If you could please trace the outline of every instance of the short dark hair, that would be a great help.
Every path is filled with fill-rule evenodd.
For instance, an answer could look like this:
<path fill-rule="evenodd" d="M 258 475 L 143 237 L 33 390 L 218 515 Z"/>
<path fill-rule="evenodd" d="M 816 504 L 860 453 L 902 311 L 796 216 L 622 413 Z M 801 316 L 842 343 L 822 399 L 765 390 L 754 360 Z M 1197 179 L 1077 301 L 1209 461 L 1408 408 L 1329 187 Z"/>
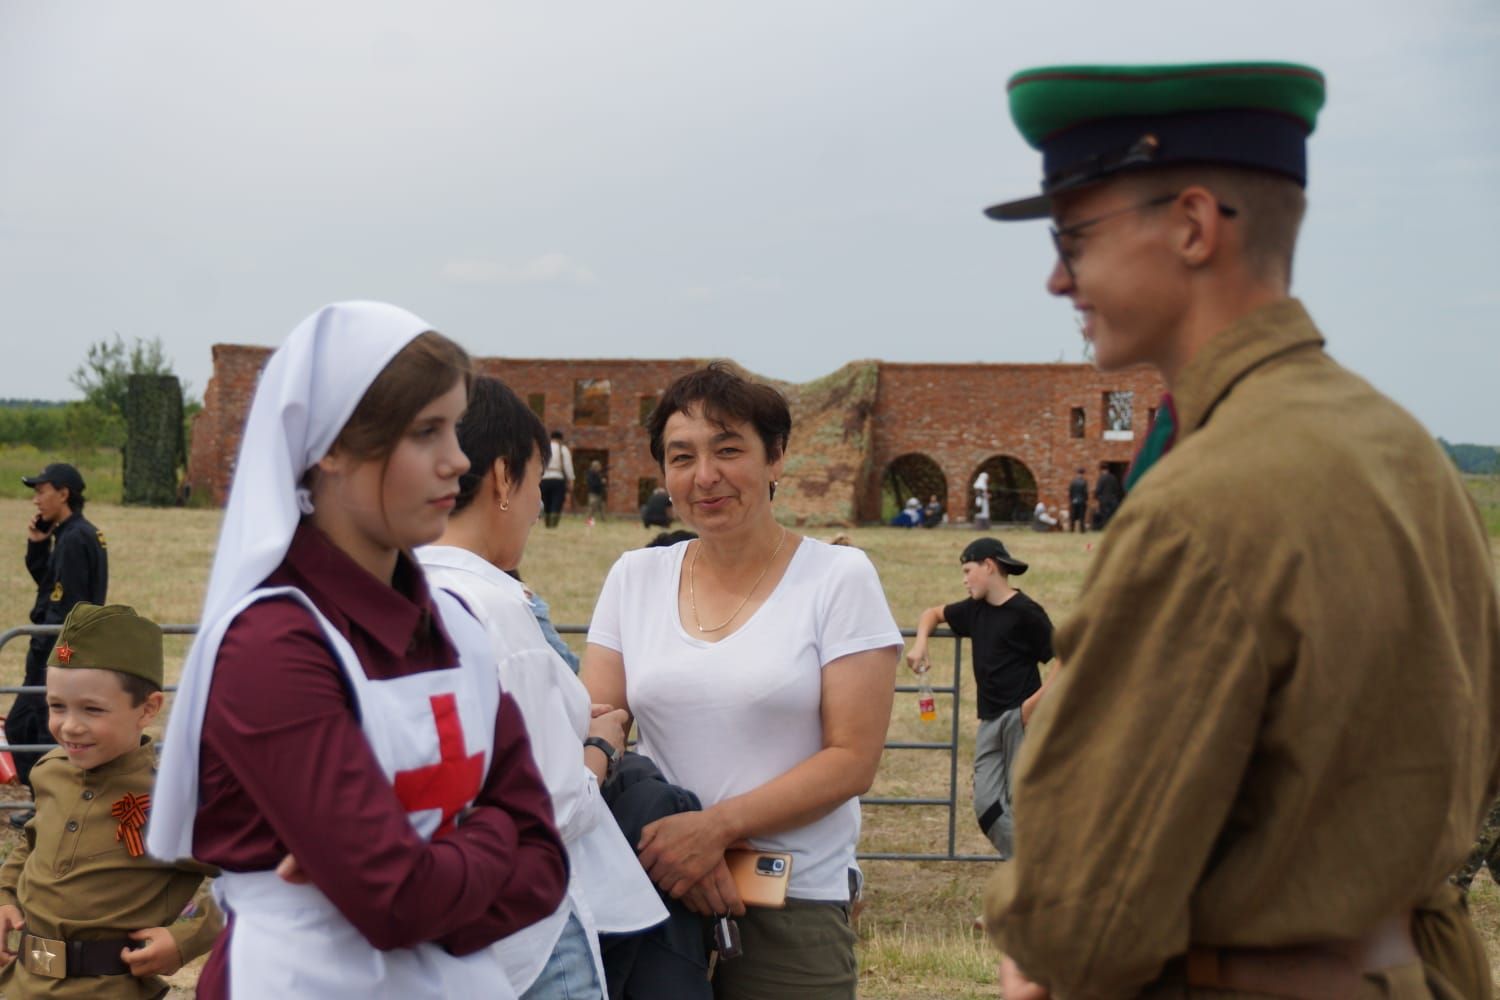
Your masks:
<path fill-rule="evenodd" d="M 111 670 L 118 680 L 122 689 L 130 698 L 132 707 L 138 707 L 144 703 L 151 694 L 158 693 L 163 690 L 161 685 L 138 675 L 116 670 Z M 48 670 L 65 669 L 53 666 Z"/>
<path fill-rule="evenodd" d="M 84 509 L 86 501 L 81 491 L 75 491 L 70 487 L 61 487 L 68 490 L 68 496 L 65 502 L 73 514 L 80 514 Z"/>
<path fill-rule="evenodd" d="M 514 482 L 524 476 L 526 465 L 535 454 L 548 455 L 550 447 L 546 430 L 540 419 L 505 383 L 491 376 L 479 376 L 472 384 L 467 408 L 457 428 L 459 444 L 470 462 L 470 468 L 459 480 L 459 490 L 454 512 L 463 510 L 474 500 L 481 482 L 498 460 L 503 462 L 507 473 Z"/>
<path fill-rule="evenodd" d="M 553 429 L 550 435 L 551 439 L 559 440 L 563 440 L 565 436 L 561 429 Z"/>
<path fill-rule="evenodd" d="M 162 691 L 162 686 L 141 676 L 120 671 L 115 671 L 123 689 L 131 698 L 132 707 L 138 707 L 145 702 L 150 695 Z"/>
<path fill-rule="evenodd" d="M 652 456 L 663 469 L 665 456 L 663 436 L 668 419 L 674 414 L 701 404 L 704 417 L 725 429 L 731 420 L 751 423 L 764 445 L 767 459 L 773 461 L 781 457 L 788 445 L 792 422 L 787 401 L 778 390 L 767 384 L 755 381 L 730 361 L 715 361 L 707 366 L 679 377 L 665 391 L 650 415 L 647 425 Z"/>

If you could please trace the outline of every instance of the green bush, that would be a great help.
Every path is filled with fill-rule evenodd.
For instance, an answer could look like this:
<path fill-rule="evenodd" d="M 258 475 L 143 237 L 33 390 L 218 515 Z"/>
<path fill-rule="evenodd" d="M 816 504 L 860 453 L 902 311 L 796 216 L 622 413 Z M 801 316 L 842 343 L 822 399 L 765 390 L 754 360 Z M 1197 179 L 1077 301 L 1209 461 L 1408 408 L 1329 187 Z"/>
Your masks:
<path fill-rule="evenodd" d="M 0 408 L 0 445 L 30 445 L 45 449 L 54 449 L 62 446 L 66 436 L 66 417 L 65 408 L 61 406 L 17 405 Z"/>

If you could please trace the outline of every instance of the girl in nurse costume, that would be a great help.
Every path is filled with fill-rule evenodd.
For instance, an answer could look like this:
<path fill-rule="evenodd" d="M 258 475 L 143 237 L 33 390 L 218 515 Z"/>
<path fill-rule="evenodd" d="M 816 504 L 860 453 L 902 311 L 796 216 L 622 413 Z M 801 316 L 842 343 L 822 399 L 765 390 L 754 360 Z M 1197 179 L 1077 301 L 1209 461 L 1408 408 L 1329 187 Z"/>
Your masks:
<path fill-rule="evenodd" d="M 518 710 L 496 683 L 496 663 L 484 630 L 455 598 L 429 588 L 410 550 L 440 537 L 467 465 L 454 431 L 466 405 L 470 367 L 463 351 L 409 312 L 377 302 L 328 305 L 300 324 L 264 368 L 247 423 L 197 639 L 189 652 L 167 734 L 148 827 L 148 849 L 161 858 L 193 857 L 224 870 L 215 887 L 229 922 L 197 984 L 200 999 L 515 997 L 490 944 L 556 911 L 567 884 L 563 850 Z"/>

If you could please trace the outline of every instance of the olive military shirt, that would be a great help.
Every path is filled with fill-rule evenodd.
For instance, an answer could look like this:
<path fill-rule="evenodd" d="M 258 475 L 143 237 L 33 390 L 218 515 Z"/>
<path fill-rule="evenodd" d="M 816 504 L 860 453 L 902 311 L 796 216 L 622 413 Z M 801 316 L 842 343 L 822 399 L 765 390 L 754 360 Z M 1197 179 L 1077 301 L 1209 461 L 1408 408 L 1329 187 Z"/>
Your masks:
<path fill-rule="evenodd" d="M 15 847 L 0 869 L 0 904 L 18 905 L 26 919 L 25 932 L 57 940 L 120 939 L 137 930 L 165 926 L 173 936 L 185 963 L 209 950 L 223 923 L 217 907 L 208 899 L 198 917 L 176 920 L 206 876 L 218 870 L 189 862 L 165 863 L 146 855 L 131 857 L 124 842 L 116 839 L 118 822 L 111 814 L 112 805 L 128 793 L 138 796 L 151 793 L 155 775 L 155 749 L 144 736 L 141 747 L 89 771 L 74 766 L 60 748 L 45 754 L 32 770 L 37 814 L 25 828 L 25 841 Z M 100 1000 L 138 1000 L 159 995 L 168 985 L 159 977 L 136 978 L 128 975 L 55 979 L 29 974 L 19 957 L 0 973 L 0 990 L 9 998 L 40 996 Z"/>
<path fill-rule="evenodd" d="M 1173 391 L 1180 418 L 1179 444 L 1142 478 L 1112 522 L 1086 577 L 1077 613 L 1055 634 L 1061 673 L 1035 711 L 1016 771 L 1016 859 L 994 875 L 986 896 L 986 926 L 1026 974 L 1064 998 L 1166 995 L 1153 988 L 1191 946 L 1253 948 L 1359 938 L 1386 917 L 1431 901 L 1469 849 L 1484 809 L 1500 787 L 1500 612 L 1494 566 L 1478 512 L 1453 465 L 1414 418 L 1331 359 L 1301 304 L 1289 299 L 1256 311 L 1212 338 L 1185 367 Z"/>

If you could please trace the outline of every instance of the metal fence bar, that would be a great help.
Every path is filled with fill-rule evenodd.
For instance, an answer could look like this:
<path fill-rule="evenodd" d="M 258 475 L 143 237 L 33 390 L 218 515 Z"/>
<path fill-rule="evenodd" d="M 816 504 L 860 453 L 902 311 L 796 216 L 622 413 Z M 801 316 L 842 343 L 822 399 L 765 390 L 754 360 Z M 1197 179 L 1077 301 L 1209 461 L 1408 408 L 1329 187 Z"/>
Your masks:
<path fill-rule="evenodd" d="M 997 861 L 999 857 L 991 855 L 958 855 L 956 841 L 958 798 L 959 718 L 961 706 L 962 650 L 960 641 L 949 628 L 939 628 L 932 633 L 933 638 L 954 639 L 953 678 L 951 685 L 931 687 L 934 695 L 950 695 L 952 706 L 950 734 L 947 742 L 925 741 L 887 741 L 885 750 L 946 751 L 949 758 L 948 793 L 946 797 L 860 797 L 861 806 L 902 807 L 945 807 L 947 811 L 947 853 L 862 852 L 856 855 L 862 860 L 955 861 L 968 862 Z M 25 636 L 58 634 L 62 627 L 57 625 L 25 625 L 0 632 L 0 651 L 13 640 Z M 55 747 L 54 743 L 9 745 L 0 737 L 0 751 L 45 752 Z M 164 635 L 192 635 L 198 631 L 197 624 L 169 624 L 161 626 Z M 45 693 L 44 686 L 0 686 L 0 694 Z M 557 631 L 565 635 L 587 635 L 587 625 L 556 625 Z M 0 812 L 30 808 L 30 801 L 0 802 Z M 917 693 L 920 689 L 919 685 L 897 684 L 896 693 Z M 916 636 L 915 629 L 902 629 L 901 634 L 908 638 Z M 163 689 L 170 692 L 177 690 L 174 685 Z"/>

